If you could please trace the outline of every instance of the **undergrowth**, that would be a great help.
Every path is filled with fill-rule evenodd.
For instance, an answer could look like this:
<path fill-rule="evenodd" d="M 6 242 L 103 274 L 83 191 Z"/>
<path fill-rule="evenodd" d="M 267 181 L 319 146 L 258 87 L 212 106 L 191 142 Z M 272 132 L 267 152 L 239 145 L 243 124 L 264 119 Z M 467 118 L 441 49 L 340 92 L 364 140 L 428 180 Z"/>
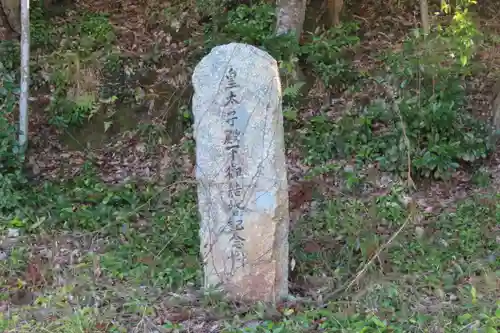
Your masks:
<path fill-rule="evenodd" d="M 229 41 L 238 41 L 255 45 L 269 52 L 280 62 L 280 67 L 290 69 L 297 65 L 288 62 L 295 57 L 303 60 L 326 86 L 334 91 L 359 90 L 367 84 L 379 85 L 386 94 L 366 105 L 357 106 L 337 119 L 332 119 L 329 113 L 325 112 L 308 119 L 303 124 L 301 145 L 305 153 L 305 162 L 316 167 L 332 159 L 351 159 L 360 167 L 377 162 L 381 170 L 404 174 L 411 163 L 413 174 L 426 178 L 447 178 L 462 165 L 484 159 L 492 150 L 491 134 L 487 124 L 474 118 L 466 109 L 465 81 L 475 66 L 467 61 L 474 56 L 475 49 L 472 44 L 467 44 L 467 39 L 477 39 L 478 31 L 469 26 L 451 26 L 425 40 L 418 34 L 408 37 L 404 42 L 400 51 L 389 50 L 378 55 L 379 61 L 384 64 L 382 71 L 370 73 L 356 73 L 349 59 L 359 42 L 357 22 L 348 23 L 308 39 L 304 44 L 300 45 L 292 38 L 277 39 L 274 35 L 275 8 L 265 3 L 250 7 L 243 5 L 227 12 L 224 22 L 206 24 L 206 48 Z M 294 96 L 284 101 L 294 105 L 294 98 L 300 98 L 300 93 L 287 90 Z M 298 118 L 295 113 L 290 120 Z M 291 109 L 285 104 L 285 110 Z"/>
<path fill-rule="evenodd" d="M 493 149 L 490 130 L 487 123 L 475 118 L 466 110 L 465 77 L 470 69 L 449 56 L 449 52 L 441 55 L 432 49 L 421 49 L 421 40 L 412 38 L 406 41 L 401 52 L 389 52 L 381 57 L 386 69 L 386 73 L 376 73 L 369 79 L 384 92 L 382 98 L 375 99 L 368 105 L 360 104 L 338 119 L 332 119 L 325 113 L 312 117 L 304 127 L 302 144 L 306 152 L 306 162 L 312 165 L 319 165 L 333 158 L 352 160 L 358 167 L 376 163 L 381 170 L 405 174 L 410 163 L 414 175 L 426 178 L 447 178 L 461 166 L 486 158 Z"/>

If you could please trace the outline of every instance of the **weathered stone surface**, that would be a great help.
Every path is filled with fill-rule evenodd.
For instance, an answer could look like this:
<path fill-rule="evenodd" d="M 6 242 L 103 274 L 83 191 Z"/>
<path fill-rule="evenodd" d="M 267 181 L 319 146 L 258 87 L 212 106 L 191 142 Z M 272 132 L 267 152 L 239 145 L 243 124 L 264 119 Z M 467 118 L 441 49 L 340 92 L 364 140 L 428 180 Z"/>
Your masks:
<path fill-rule="evenodd" d="M 196 175 L 198 182 L 198 200 L 201 219 L 201 250 L 204 263 L 205 287 L 220 287 L 234 297 L 250 300 L 275 301 L 286 296 L 288 291 L 288 199 L 283 122 L 281 107 L 281 86 L 276 62 L 269 54 L 250 45 L 232 43 L 216 47 L 198 64 L 193 73 L 194 96 L 193 100 L 194 132 L 196 143 Z"/>

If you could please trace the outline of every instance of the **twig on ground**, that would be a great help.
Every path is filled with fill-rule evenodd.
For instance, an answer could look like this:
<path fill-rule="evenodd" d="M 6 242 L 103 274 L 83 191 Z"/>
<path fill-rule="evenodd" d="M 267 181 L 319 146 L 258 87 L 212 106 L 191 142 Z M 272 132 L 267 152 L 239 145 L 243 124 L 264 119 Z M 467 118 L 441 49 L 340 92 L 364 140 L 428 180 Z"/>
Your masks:
<path fill-rule="evenodd" d="M 373 254 L 369 261 L 364 265 L 362 269 L 358 271 L 358 272 L 354 278 L 323 298 L 324 299 L 329 299 L 334 297 L 338 295 L 339 293 L 347 291 L 355 284 L 359 282 L 359 281 L 363 275 L 367 270 L 379 256 L 394 240 L 404 229 L 413 218 L 413 211 L 410 211 L 410 215 L 408 217 L 398 230 L 389 238 L 387 242 L 378 249 L 375 254 Z"/>
<path fill-rule="evenodd" d="M 392 242 L 402 231 L 406 226 L 412 218 L 413 214 L 410 214 L 410 215 L 405 221 L 401 227 L 394 233 L 384 245 L 380 247 L 377 251 L 364 266 L 356 275 L 354 279 L 351 280 L 347 285 L 345 289 L 346 291 L 350 289 L 355 283 L 359 282 L 359 281 L 362 276 L 375 260 Z"/>

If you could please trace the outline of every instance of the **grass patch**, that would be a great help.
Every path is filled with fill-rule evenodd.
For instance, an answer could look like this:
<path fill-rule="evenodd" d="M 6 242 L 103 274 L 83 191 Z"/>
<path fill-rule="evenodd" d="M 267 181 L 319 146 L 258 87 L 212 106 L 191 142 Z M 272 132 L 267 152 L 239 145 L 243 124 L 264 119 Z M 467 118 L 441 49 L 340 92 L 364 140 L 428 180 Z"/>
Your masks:
<path fill-rule="evenodd" d="M 226 322 L 223 332 L 301 332 L 306 329 L 387 332 L 420 332 L 447 324 L 444 333 L 471 326 L 488 332 L 498 328 L 499 319 L 497 307 L 497 266 L 495 229 L 500 205 L 500 198 L 480 196 L 459 202 L 454 211 L 414 219 L 366 271 L 362 279 L 350 290 L 336 295 L 335 300 L 321 301 L 341 286 L 352 280 L 409 215 L 402 193 L 396 186 L 392 192 L 375 200 L 364 201 L 351 197 L 322 200 L 315 214 L 300 221 L 291 237 L 291 257 L 296 264 L 292 274 L 292 282 L 305 288 L 298 293 L 317 300 L 312 303 L 298 301 L 285 303 L 276 315 L 281 319 L 270 320 L 272 309 L 264 305 L 251 306 L 242 312 L 241 307 L 207 294 L 204 307 L 222 318 L 231 316 L 234 311 L 242 314 Z M 169 290 L 174 291 L 200 286 L 201 274 L 198 258 L 199 247 L 197 213 L 193 188 L 189 187 L 175 192 L 154 192 L 129 186 L 111 189 L 89 177 L 57 187 L 65 192 L 49 195 L 65 199 L 50 207 L 47 203 L 39 204 L 47 210 L 37 212 L 37 220 L 53 224 L 52 229 L 75 229 L 78 220 L 79 226 L 93 232 L 86 237 L 101 245 L 88 253 L 84 251 L 84 243 L 74 232 L 66 233 L 72 243 L 70 253 L 81 253 L 72 259 L 66 258 L 65 276 L 69 286 L 56 285 L 57 277 L 64 273 L 48 269 L 63 251 L 38 262 L 40 275 L 46 285 L 42 290 L 34 281 L 37 275 L 28 269 L 33 263 L 33 254 L 29 246 L 16 246 L 3 263 L 3 280 L 8 289 L 3 289 L 3 297 L 9 299 L 21 290 L 32 292 L 39 290 L 36 303 L 22 310 L 23 316 L 4 321 L 5 331 L 31 332 L 36 329 L 50 329 L 63 332 L 77 332 L 81 329 L 95 329 L 105 322 L 121 321 L 122 311 L 135 318 L 125 327 L 141 325 L 142 316 L 159 316 L 151 302 Z M 28 313 L 36 313 L 42 308 L 50 308 L 51 322 L 31 323 L 24 317 Z M 9 226 L 28 230 L 35 221 L 16 219 Z M 75 209 L 75 203 L 90 197 L 101 203 Z M 71 300 L 77 303 L 77 311 L 69 315 L 62 304 Z M 163 326 L 182 327 L 173 320 L 165 319 Z M 62 241 L 60 232 L 45 237 Z M 46 224 L 39 224 L 36 230 L 48 229 Z M 120 313 L 110 305 L 120 304 Z M 48 218 L 59 214 L 59 220 Z M 85 299 L 94 306 L 85 306 Z M 57 251 L 48 244 L 46 249 Z M 95 302 L 102 304 L 96 309 Z M 160 298 L 160 302 L 171 302 Z"/>

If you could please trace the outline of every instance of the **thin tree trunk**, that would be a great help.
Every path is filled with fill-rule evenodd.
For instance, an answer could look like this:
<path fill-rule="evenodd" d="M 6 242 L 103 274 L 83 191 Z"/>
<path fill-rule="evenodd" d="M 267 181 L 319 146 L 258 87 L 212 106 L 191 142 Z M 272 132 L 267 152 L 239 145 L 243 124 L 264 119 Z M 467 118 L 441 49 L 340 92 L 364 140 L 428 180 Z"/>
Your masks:
<path fill-rule="evenodd" d="M 277 20 L 276 35 L 280 35 L 294 32 L 296 35 L 298 41 L 302 32 L 305 16 L 307 0 L 277 0 Z"/>
<path fill-rule="evenodd" d="M 495 84 L 494 89 L 493 87 L 494 98 L 492 102 L 492 111 L 493 129 L 495 132 L 495 139 L 498 140 L 500 132 L 500 81 Z"/>
<path fill-rule="evenodd" d="M 420 5 L 421 19 L 422 27 L 424 32 L 424 36 L 427 36 L 430 32 L 430 28 L 429 13 L 428 4 L 427 0 L 420 0 Z"/>
<path fill-rule="evenodd" d="M 277 0 L 277 5 L 276 14 L 277 18 L 276 33 L 277 36 L 283 35 L 289 33 L 294 33 L 299 43 L 304 24 L 307 0 Z M 305 77 L 297 64 L 293 62 L 293 58 L 289 61 L 295 65 L 291 73 L 285 73 L 285 78 L 290 77 L 291 77 L 291 82 L 285 79 L 285 85 L 296 82 L 304 81 Z"/>
<path fill-rule="evenodd" d="M 30 32 L 29 9 L 29 0 L 22 0 L 21 5 L 21 74 L 19 110 L 20 110 L 19 123 L 20 130 L 19 139 L 19 144 L 22 151 L 26 148 L 28 140 L 28 109 L 29 87 L 29 70 L 30 48 Z"/>

